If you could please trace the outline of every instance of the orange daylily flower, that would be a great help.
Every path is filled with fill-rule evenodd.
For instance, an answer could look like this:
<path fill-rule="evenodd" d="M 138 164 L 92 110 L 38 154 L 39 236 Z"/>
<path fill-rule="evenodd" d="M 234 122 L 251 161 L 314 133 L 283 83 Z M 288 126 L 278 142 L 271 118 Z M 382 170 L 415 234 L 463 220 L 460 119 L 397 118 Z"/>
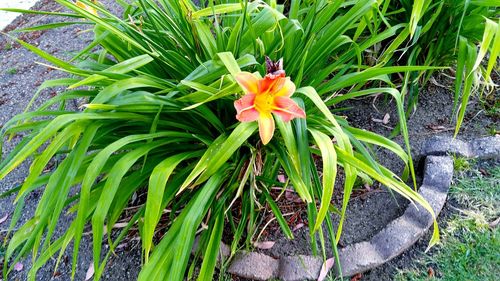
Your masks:
<path fill-rule="evenodd" d="M 237 112 L 236 119 L 242 122 L 247 122 L 258 121 L 260 138 L 265 146 L 272 139 L 275 128 L 275 123 L 272 114 L 273 113 L 281 117 L 283 121 L 287 122 L 295 118 L 306 118 L 305 111 L 301 108 L 290 98 L 295 91 L 296 87 L 289 77 L 285 77 L 285 72 L 282 70 L 278 70 L 267 74 L 264 78 L 260 79 L 252 73 L 246 72 L 240 72 L 235 78 L 246 94 L 234 103 Z"/>
<path fill-rule="evenodd" d="M 98 16 L 97 10 L 94 8 L 90 6 L 85 4 L 85 3 L 78 1 L 76 1 L 75 4 L 79 7 L 86 10 L 86 11 L 91 13 L 97 16 Z M 97 4 L 97 0 L 94 0 L 93 3 L 96 4 Z"/>

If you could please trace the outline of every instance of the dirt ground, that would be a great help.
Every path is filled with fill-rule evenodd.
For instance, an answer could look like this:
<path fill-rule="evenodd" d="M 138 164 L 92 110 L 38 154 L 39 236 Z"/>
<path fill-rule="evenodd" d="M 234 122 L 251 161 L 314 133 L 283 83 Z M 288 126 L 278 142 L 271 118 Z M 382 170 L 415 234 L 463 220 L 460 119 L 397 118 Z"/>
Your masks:
<path fill-rule="evenodd" d="M 37 87 L 45 80 L 62 77 L 60 73 L 38 64 L 40 58 L 2 36 L 0 40 L 0 126 L 16 114 L 21 113 Z M 389 222 L 402 214 L 407 203 L 398 196 L 394 196 L 381 187 L 368 192 L 361 190 L 350 203 L 341 243 L 345 245 L 369 239 Z M 418 156 L 423 142 L 433 135 L 453 135 L 453 123 L 451 119 L 452 103 L 452 93 L 445 87 L 436 84 L 450 85 L 450 80 L 443 75 L 437 74 L 437 84 L 430 83 L 421 91 L 418 109 L 411 115 L 408 124 L 413 155 Z M 344 113 L 352 125 L 373 131 L 388 136 L 397 122 L 394 102 L 381 96 L 375 99 L 371 98 L 350 101 L 340 106 L 350 108 Z M 64 28 L 39 32 L 35 32 L 19 36 L 24 40 L 35 45 L 60 58 L 68 58 L 91 41 L 91 32 L 83 32 L 86 26 L 71 26 Z M 110 260 L 102 280 L 135 280 L 141 265 L 140 248 L 133 244 L 122 249 Z M 489 115 L 477 100 L 472 100 L 459 138 L 468 139 L 489 135 L 491 130 L 499 121 L 498 116 Z M 394 273 L 398 268 L 406 267 L 425 248 L 429 237 L 423 239 L 408 251 L 385 265 L 364 274 L 362 280 L 391 280 Z M 295 231 L 296 240 L 285 241 L 279 232 L 269 233 L 268 238 L 277 241 L 276 245 L 265 252 L 273 256 L 310 253 L 306 226 Z M 39 271 L 36 280 L 69 280 L 72 255 L 69 251 L 55 275 L 53 271 L 54 259 Z M 82 243 L 76 280 L 83 280 L 92 259 L 91 241 L 89 236 Z M 24 27 L 55 22 L 53 17 L 24 15 L 15 20 L 5 31 L 9 31 L 19 27 Z M 25 163 L 0 183 L 0 193 L 5 191 L 22 182 L 28 171 L 29 163 Z M 382 163 L 398 173 L 403 169 L 400 161 L 394 161 L 397 157 L 380 149 L 377 154 Z M 39 195 L 35 192 L 27 201 L 21 222 L 26 221 L 34 211 Z M 0 217 L 13 214 L 12 197 L 0 199 Z M 51 0 L 43 0 L 36 4 L 35 9 L 53 11 L 60 8 Z M 9 280 L 25 280 L 27 271 L 30 266 L 29 261 L 23 261 L 25 269 L 9 276 Z M 56 94 L 54 90 L 44 91 L 35 105 Z M 9 151 L 20 137 L 16 137 L 12 143 L 8 142 L 4 143 L 4 151 Z M 381 124 L 373 119 L 383 119 L 387 113 L 390 117 L 388 124 Z M 60 225 L 67 225 L 70 217 L 63 217 Z M 439 220 L 446 217 L 449 211 L 446 206 Z M 9 220 L 0 225 L 1 229 L 7 229 Z M 402 144 L 401 136 L 394 139 Z M 113 1 L 100 1 L 107 5 Z M 415 163 L 420 160 L 416 156 Z"/>

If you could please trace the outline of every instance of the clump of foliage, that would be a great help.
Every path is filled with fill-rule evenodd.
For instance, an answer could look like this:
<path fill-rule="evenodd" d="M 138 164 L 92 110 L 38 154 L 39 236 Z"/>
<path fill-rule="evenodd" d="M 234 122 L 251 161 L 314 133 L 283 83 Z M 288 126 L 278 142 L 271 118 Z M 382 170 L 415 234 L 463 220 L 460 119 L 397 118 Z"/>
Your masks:
<path fill-rule="evenodd" d="M 293 234 L 270 193 L 272 186 L 286 187 L 276 180 L 278 173 L 283 170 L 300 198 L 307 203 L 309 229 L 314 252 L 325 257 L 323 229 L 327 231 L 334 246 L 340 237 L 346 210 L 355 181 L 359 178 L 366 182 L 377 181 L 434 213 L 428 203 L 402 180 L 411 174 L 415 182 L 404 109 L 404 95 L 390 79 L 393 73 L 429 70 L 429 66 L 392 66 L 385 63 L 372 64 L 374 47 L 396 38 L 404 24 L 391 26 L 375 20 L 381 12 L 387 11 L 387 1 L 291 1 L 287 9 L 273 1 L 203 1 L 199 6 L 190 1 L 138 0 L 130 4 L 120 1 L 124 11 L 120 18 L 95 1 L 56 0 L 73 13 L 23 11 L 74 18 L 78 20 L 35 27 L 25 31 L 82 23 L 93 25 L 94 41 L 69 61 L 63 61 L 21 40 L 16 41 L 47 60 L 53 67 L 70 74 L 68 78 L 46 81 L 35 95 L 45 88 L 60 86 L 67 88 L 37 108 L 16 116 L 1 128 L 2 137 L 23 131 L 26 136 L 0 163 L 0 180 L 27 159 L 32 158 L 30 173 L 23 184 L 2 195 L 16 194 L 16 210 L 9 229 L 14 229 L 22 212 L 25 198 L 33 191 L 40 190 L 42 194 L 34 216 L 13 233 L 5 254 L 4 277 L 12 270 L 12 264 L 31 252 L 34 258 L 28 279 L 35 280 L 37 270 L 59 251 L 58 262 L 69 245 L 73 245 L 72 269 L 74 278 L 81 240 L 87 222 L 92 226 L 95 279 L 99 279 L 112 252 L 132 227 L 138 228 L 141 236 L 144 264 L 138 280 L 183 280 L 190 263 L 197 262 L 189 256 L 196 234 L 200 233 L 201 268 L 198 280 L 211 280 L 224 229 L 228 229 L 232 238 L 231 253 L 252 244 L 256 232 L 259 207 L 268 204 L 286 236 L 293 239 Z M 382 136 L 350 126 L 346 120 L 331 111 L 340 101 L 382 93 L 389 94 L 396 102 L 405 148 Z M 265 56 L 275 62 L 282 58 L 287 79 L 279 73 L 281 87 L 295 88 L 292 98 L 294 120 L 274 111 L 268 114 L 264 125 L 251 121 L 262 118 L 235 116 L 245 110 L 234 102 L 253 92 L 246 83 L 249 79 L 260 85 L 259 78 L 277 74 L 266 70 Z M 378 163 L 371 152 L 374 145 L 391 151 L 404 162 L 407 168 L 402 178 Z M 334 226 L 330 216 L 332 196 L 337 174 L 341 168 L 344 175 L 340 224 Z M 53 237 L 59 219 L 64 211 L 75 216 L 61 237 Z M 146 200 L 125 217 L 126 208 L 135 193 L 146 193 Z M 85 99 L 84 111 L 70 111 L 65 104 L 74 99 Z M 117 233 L 112 227 L 124 217 L 127 225 Z M 165 232 L 157 242 L 157 227 L 161 218 Z M 439 233 L 435 222 L 431 245 L 437 242 Z M 60 159 L 54 169 L 45 169 L 53 158 Z M 108 253 L 102 253 L 103 240 L 107 240 L 110 247 Z M 237 199 L 241 207 L 233 214 L 232 207 Z M 322 167 L 315 166 L 314 157 L 321 158 Z M 270 117 L 278 129 L 270 130 Z"/>
<path fill-rule="evenodd" d="M 466 108 L 471 95 L 475 92 L 490 93 L 498 87 L 492 79 L 492 75 L 500 55 L 500 30 L 499 13 L 500 1 L 476 0 L 457 1 L 453 0 L 418 0 L 414 1 L 401 0 L 393 1 L 387 7 L 387 11 L 382 17 L 385 23 L 396 25 L 407 22 L 397 38 L 390 43 L 381 59 L 385 62 L 392 60 L 396 63 L 411 65 L 444 66 L 455 67 L 454 98 L 453 114 L 456 114 L 455 136 L 457 135 L 464 119 Z M 431 69 L 419 72 L 413 72 L 408 76 L 410 109 L 417 105 L 420 81 L 427 82 L 435 70 Z"/>

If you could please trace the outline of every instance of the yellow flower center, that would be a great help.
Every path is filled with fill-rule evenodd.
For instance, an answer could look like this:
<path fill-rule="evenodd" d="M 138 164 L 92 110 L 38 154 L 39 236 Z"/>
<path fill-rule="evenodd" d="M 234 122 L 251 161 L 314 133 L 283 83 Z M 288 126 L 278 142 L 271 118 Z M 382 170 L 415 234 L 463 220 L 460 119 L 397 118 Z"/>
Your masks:
<path fill-rule="evenodd" d="M 255 105 L 255 109 L 260 113 L 271 113 L 272 110 L 274 106 L 274 97 L 273 95 L 269 93 L 264 93 L 266 94 L 258 94 L 255 99 L 254 103 Z"/>

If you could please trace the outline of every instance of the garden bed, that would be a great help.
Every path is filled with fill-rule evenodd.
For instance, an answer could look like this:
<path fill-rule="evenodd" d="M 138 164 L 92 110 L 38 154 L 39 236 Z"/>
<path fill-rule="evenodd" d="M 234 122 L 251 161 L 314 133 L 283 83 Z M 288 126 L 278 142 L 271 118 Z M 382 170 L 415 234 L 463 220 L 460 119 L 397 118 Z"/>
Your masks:
<path fill-rule="evenodd" d="M 4 123 L 16 114 L 21 113 L 36 88 L 45 80 L 60 77 L 53 69 L 32 63 L 41 60 L 35 55 L 3 37 L 0 40 L 0 124 Z M 361 188 L 354 194 L 347 211 L 347 217 L 340 245 L 344 246 L 370 239 L 390 222 L 402 215 L 408 203 L 397 195 L 389 193 L 384 187 L 375 186 L 368 189 Z M 452 103 L 452 92 L 447 89 L 452 83 L 444 76 L 436 74 L 437 83 L 430 83 L 421 91 L 418 108 L 411 116 L 408 124 L 411 143 L 416 164 L 420 161 L 421 148 L 424 141 L 435 135 L 451 136 L 454 128 L 451 121 Z M 398 121 L 393 101 L 385 100 L 381 95 L 377 99 L 367 98 L 347 102 L 341 106 L 351 108 L 343 113 L 348 116 L 347 120 L 354 126 L 377 132 L 388 136 Z M 23 35 L 23 40 L 36 45 L 54 55 L 67 58 L 69 53 L 79 51 L 90 39 L 90 33 L 82 33 L 85 27 L 71 27 Z M 131 240 L 121 248 L 108 264 L 103 280 L 126 280 L 135 279 L 140 269 L 140 243 Z M 468 113 L 459 138 L 471 139 L 491 134 L 499 120 L 498 115 L 490 114 L 476 98 L 468 108 Z M 278 227 L 271 225 L 264 240 L 277 241 L 271 249 L 261 251 L 275 257 L 298 254 L 312 254 L 308 240 L 308 231 L 305 226 L 297 229 L 294 233 L 296 240 L 286 241 L 280 233 Z M 427 239 L 386 265 L 368 272 L 362 280 L 382 280 L 392 274 L 395 266 L 402 267 L 412 261 L 406 257 L 411 257 L 421 250 Z M 91 237 L 84 237 L 78 264 L 77 279 L 83 279 L 92 260 Z M 22 167 L 0 182 L 0 193 L 21 182 L 26 175 L 29 167 L 26 162 Z M 36 24 L 49 23 L 51 19 L 45 16 L 28 16 L 24 15 L 5 29 L 7 31 Z M 377 152 L 381 163 L 396 172 L 401 172 L 403 165 L 392 155 L 382 150 Z M 66 280 L 71 272 L 71 263 L 65 257 L 55 275 L 55 279 Z M 34 210 L 38 198 L 36 193 L 26 199 L 26 210 L 21 222 L 25 221 Z M 53 260 L 43 267 L 38 274 L 38 280 L 49 280 L 53 274 Z M 13 211 L 12 196 L 0 201 L 0 215 L 9 214 Z M 52 10 L 57 6 L 51 1 L 44 0 L 35 5 L 35 9 Z M 56 94 L 52 91 L 44 91 L 35 105 Z M 25 271 L 21 271 L 9 277 L 25 280 Z M 5 151 L 12 149 L 13 144 L 6 142 Z M 382 121 L 387 114 L 391 118 L 386 122 Z M 401 137 L 396 137 L 396 142 L 403 143 Z M 29 261 L 25 261 L 24 267 L 29 268 Z M 2 229 L 7 226 L 8 221 L 2 224 Z M 79 104 L 74 104 L 75 111 Z M 300 217 L 305 221 L 305 214 Z M 71 251 L 66 256 L 71 257 Z"/>

